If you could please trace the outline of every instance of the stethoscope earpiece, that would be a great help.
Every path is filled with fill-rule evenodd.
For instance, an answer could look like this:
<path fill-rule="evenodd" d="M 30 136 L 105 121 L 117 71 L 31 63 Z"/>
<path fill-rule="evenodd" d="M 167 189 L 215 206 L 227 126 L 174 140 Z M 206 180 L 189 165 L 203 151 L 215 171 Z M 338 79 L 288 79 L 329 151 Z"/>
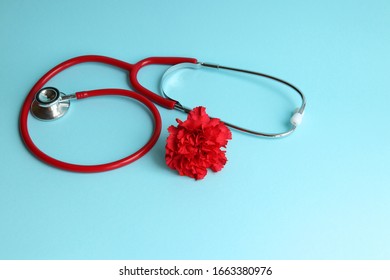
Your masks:
<path fill-rule="evenodd" d="M 258 72 L 242 69 L 214 64 L 208 63 L 199 62 L 195 64 L 193 63 L 182 63 L 174 65 L 167 69 L 163 75 L 161 79 L 160 86 L 160 91 L 165 98 L 169 100 L 174 100 L 167 93 L 167 85 L 172 77 L 178 70 L 190 68 L 191 69 L 201 69 L 202 67 L 211 68 L 236 72 L 257 76 L 263 77 L 274 81 L 282 84 L 294 90 L 298 94 L 301 99 L 301 106 L 297 108 L 290 119 L 291 126 L 284 132 L 272 133 L 257 131 L 239 126 L 223 120 L 221 120 L 224 124 L 230 127 L 245 133 L 268 138 L 278 138 L 287 136 L 294 132 L 297 127 L 302 121 L 303 116 L 306 105 L 306 99 L 303 93 L 296 87 L 290 83 L 286 81 L 276 77 L 266 74 Z M 174 109 L 188 113 L 192 110 L 190 108 L 183 105 L 179 102 L 175 100 L 176 103 Z"/>
<path fill-rule="evenodd" d="M 48 121 L 57 119 L 63 116 L 68 110 L 70 106 L 70 99 L 72 99 L 72 96 L 68 96 L 62 93 L 57 89 L 53 87 L 45 87 L 40 90 L 35 94 L 35 98 L 31 105 L 30 111 L 33 116 L 39 120 Z"/>

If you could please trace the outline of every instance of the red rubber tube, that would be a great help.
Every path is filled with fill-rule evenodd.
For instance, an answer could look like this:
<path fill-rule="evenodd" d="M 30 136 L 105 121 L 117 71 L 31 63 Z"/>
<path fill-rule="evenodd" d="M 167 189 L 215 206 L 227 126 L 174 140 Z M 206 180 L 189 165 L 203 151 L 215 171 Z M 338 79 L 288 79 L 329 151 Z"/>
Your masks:
<path fill-rule="evenodd" d="M 61 161 L 49 156 L 40 150 L 33 142 L 29 134 L 27 124 L 27 115 L 25 113 L 21 115 L 20 122 L 21 135 L 27 147 L 35 156 L 48 164 L 56 167 L 62 169 L 75 172 L 89 173 L 109 171 L 126 165 L 137 160 L 147 153 L 155 144 L 160 136 L 162 124 L 160 115 L 155 105 L 145 97 L 132 91 L 121 89 L 101 89 L 76 93 L 77 99 L 81 99 L 91 97 L 105 95 L 120 95 L 136 99 L 145 105 L 152 113 L 154 120 L 154 128 L 152 136 L 144 146 L 134 153 L 128 156 L 116 161 L 108 163 L 95 165 L 85 165 L 73 164 Z M 25 111 L 25 105 L 21 111 Z M 29 111 L 29 105 L 26 110 Z"/>
<path fill-rule="evenodd" d="M 172 109 L 176 102 L 171 100 L 166 99 L 146 89 L 138 82 L 137 77 L 138 71 L 144 66 L 152 64 L 174 64 L 184 62 L 189 62 L 196 63 L 196 59 L 188 58 L 174 58 L 170 57 L 164 58 L 149 58 L 141 61 L 134 65 L 112 58 L 102 56 L 90 55 L 86 55 L 70 59 L 56 66 L 46 73 L 33 87 L 30 91 L 25 100 L 21 110 L 19 122 L 21 136 L 28 149 L 38 158 L 50 165 L 66 170 L 76 172 L 103 172 L 118 168 L 128 164 L 140 158 L 150 150 L 158 140 L 162 127 L 160 114 L 152 101 L 164 107 Z M 136 152 L 126 157 L 116 161 L 108 163 L 96 165 L 81 165 L 64 162 L 51 157 L 40 150 L 34 143 L 29 135 L 28 126 L 28 116 L 31 104 L 35 98 L 35 94 L 53 77 L 62 71 L 74 65 L 86 62 L 96 62 L 108 64 L 126 70 L 130 73 L 130 79 L 134 86 L 142 95 L 132 91 L 121 89 L 104 89 L 80 92 L 76 93 L 77 99 L 105 95 L 121 95 L 136 99 L 145 105 L 152 112 L 155 123 L 153 134 L 148 142 L 140 149 Z"/>

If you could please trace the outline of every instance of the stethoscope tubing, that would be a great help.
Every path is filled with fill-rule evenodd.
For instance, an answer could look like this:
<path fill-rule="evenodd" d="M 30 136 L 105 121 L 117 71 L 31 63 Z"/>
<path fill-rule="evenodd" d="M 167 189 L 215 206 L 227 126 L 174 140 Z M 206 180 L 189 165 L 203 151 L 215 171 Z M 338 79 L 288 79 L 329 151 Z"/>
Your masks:
<path fill-rule="evenodd" d="M 171 100 L 166 99 L 148 90 L 139 83 L 137 79 L 137 74 L 142 67 L 153 64 L 174 64 L 186 62 L 196 63 L 197 60 L 192 58 L 168 57 L 153 57 L 142 60 L 135 64 L 131 64 L 123 61 L 108 57 L 93 55 L 86 55 L 73 58 L 59 64 L 47 72 L 32 88 L 26 98 L 22 106 L 19 122 L 19 126 L 22 139 L 27 147 L 36 157 L 50 165 L 69 171 L 86 173 L 107 171 L 124 166 L 140 158 L 149 151 L 156 143 L 160 135 L 162 126 L 160 114 L 153 102 L 170 109 L 174 108 L 176 102 Z M 61 72 L 72 66 L 88 62 L 95 62 L 107 64 L 120 68 L 129 72 L 130 81 L 134 88 L 138 92 L 122 89 L 104 89 L 76 92 L 75 98 L 80 99 L 105 95 L 120 95 L 135 99 L 142 103 L 149 109 L 153 116 L 154 122 L 154 127 L 152 135 L 147 143 L 136 152 L 119 160 L 107 163 L 94 165 L 84 165 L 68 163 L 54 158 L 46 154 L 37 147 L 30 136 L 28 128 L 28 118 L 31 104 L 34 101 L 35 95 L 48 81 Z"/>
<path fill-rule="evenodd" d="M 102 172 L 112 170 L 129 164 L 137 160 L 150 151 L 157 141 L 160 135 L 162 124 L 160 115 L 155 105 L 149 100 L 143 96 L 132 91 L 121 89 L 101 89 L 85 92 L 80 92 L 76 94 L 76 99 L 81 99 L 106 95 L 116 95 L 128 97 L 138 100 L 148 108 L 153 115 L 154 123 L 153 133 L 148 142 L 136 152 L 119 160 L 103 164 L 91 165 L 83 165 L 64 162 L 49 156 L 39 149 L 32 140 L 29 134 L 27 120 L 28 115 L 22 114 L 20 120 L 20 131 L 25 144 L 32 153 L 38 158 L 50 165 L 66 170 L 76 172 L 87 173 Z M 29 110 L 29 104 L 23 106 L 23 110 Z"/>

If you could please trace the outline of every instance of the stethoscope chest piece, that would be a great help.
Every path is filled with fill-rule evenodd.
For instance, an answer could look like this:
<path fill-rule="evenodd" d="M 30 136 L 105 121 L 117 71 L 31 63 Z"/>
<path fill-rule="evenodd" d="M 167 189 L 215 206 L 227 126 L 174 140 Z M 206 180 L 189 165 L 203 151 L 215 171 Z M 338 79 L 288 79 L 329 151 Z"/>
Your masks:
<path fill-rule="evenodd" d="M 34 117 L 40 120 L 47 121 L 57 119 L 63 116 L 68 110 L 70 106 L 70 100 L 67 98 L 62 98 L 66 96 L 57 89 L 53 87 L 45 87 L 36 93 L 35 98 L 31 105 L 31 112 Z"/>

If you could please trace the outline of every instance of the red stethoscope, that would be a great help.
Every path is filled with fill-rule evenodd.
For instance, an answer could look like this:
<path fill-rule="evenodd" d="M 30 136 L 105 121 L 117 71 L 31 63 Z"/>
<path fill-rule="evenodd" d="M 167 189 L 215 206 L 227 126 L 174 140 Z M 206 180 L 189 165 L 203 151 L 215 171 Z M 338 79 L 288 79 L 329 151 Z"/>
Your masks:
<path fill-rule="evenodd" d="M 61 169 L 76 172 L 103 172 L 122 167 L 140 158 L 148 152 L 154 145 L 157 141 L 160 135 L 162 124 L 160 115 L 156 107 L 153 103 L 157 104 L 168 109 L 176 109 L 188 113 L 190 109 L 182 105 L 177 101 L 169 97 L 166 92 L 164 85 L 177 70 L 185 68 L 190 68 L 197 69 L 200 67 L 207 67 L 240 72 L 265 77 L 288 86 L 298 93 L 302 100 L 301 105 L 293 114 L 290 121 L 292 126 L 287 131 L 280 133 L 268 133 L 258 132 L 244 128 L 225 122 L 225 124 L 233 128 L 241 131 L 259 136 L 274 138 L 287 136 L 293 132 L 300 123 L 302 119 L 306 104 L 305 98 L 301 91 L 293 85 L 283 80 L 263 73 L 206 63 L 200 63 L 194 58 L 172 57 L 152 57 L 144 59 L 134 64 L 129 63 L 109 57 L 93 55 L 74 57 L 56 66 L 47 72 L 32 88 L 26 98 L 22 107 L 20 118 L 20 132 L 26 146 L 37 158 L 48 164 Z M 58 160 L 44 153 L 35 145 L 30 136 L 28 129 L 28 119 L 29 111 L 35 117 L 41 120 L 49 120 L 56 119 L 64 115 L 67 111 L 70 105 L 70 100 L 75 99 L 81 99 L 103 95 L 116 95 L 129 97 L 137 100 L 143 104 L 149 109 L 153 116 L 154 122 L 154 127 L 152 135 L 146 144 L 133 154 L 113 162 L 95 165 L 84 165 L 74 164 Z M 123 89 L 101 89 L 77 92 L 68 96 L 62 93 L 57 89 L 53 87 L 44 87 L 47 82 L 62 71 L 72 66 L 87 62 L 94 62 L 106 64 L 128 71 L 130 82 L 135 91 Z M 140 69 L 149 65 L 174 65 L 168 69 L 162 77 L 161 84 L 161 91 L 163 96 L 158 95 L 142 86 L 138 81 L 137 76 Z"/>

